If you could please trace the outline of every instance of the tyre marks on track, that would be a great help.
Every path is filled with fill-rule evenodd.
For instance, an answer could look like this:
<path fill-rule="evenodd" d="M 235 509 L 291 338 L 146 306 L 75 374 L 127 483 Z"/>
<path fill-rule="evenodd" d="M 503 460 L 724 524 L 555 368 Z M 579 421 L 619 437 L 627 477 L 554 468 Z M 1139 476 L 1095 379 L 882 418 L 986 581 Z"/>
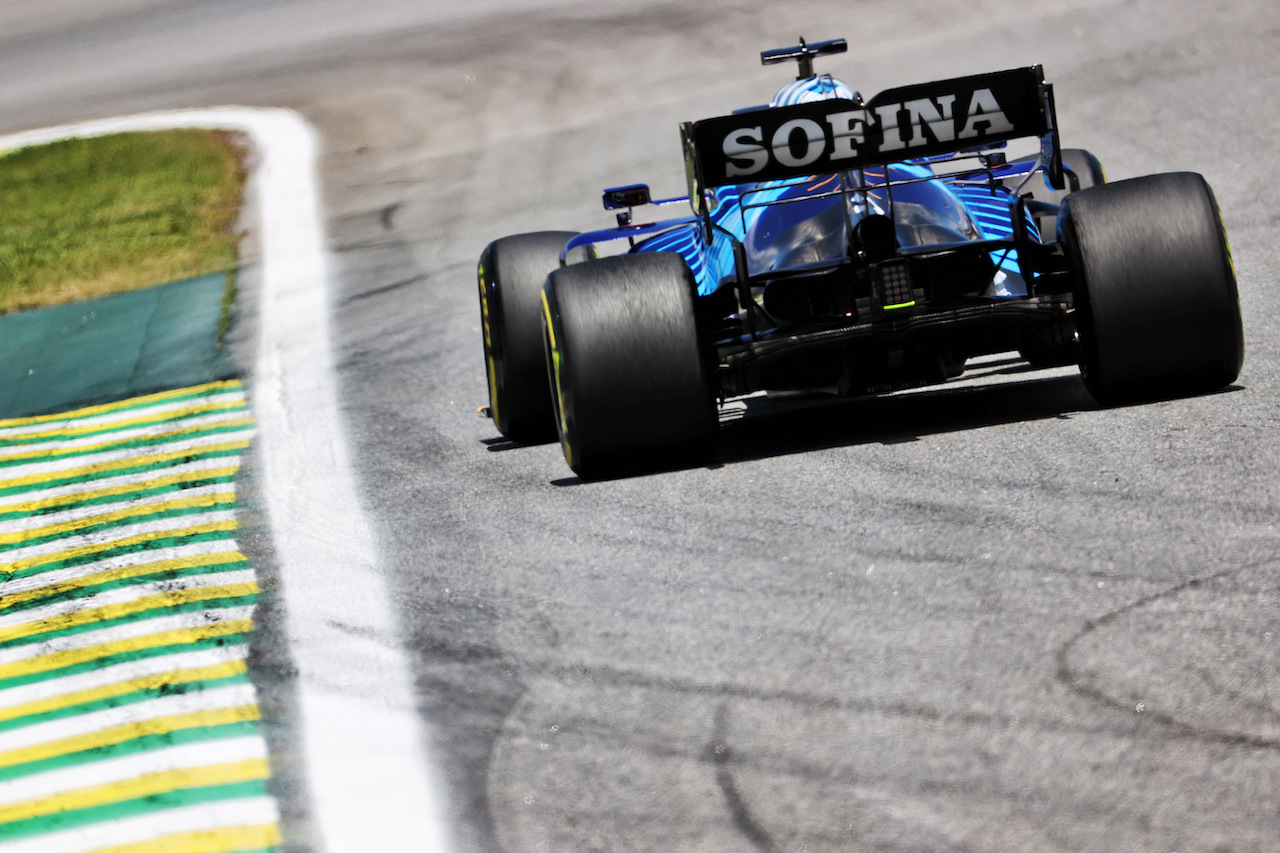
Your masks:
<path fill-rule="evenodd" d="M 0 421 L 0 850 L 24 853 L 123 853 L 263 851 L 280 842 L 277 808 L 267 791 L 268 759 L 246 661 L 258 584 L 234 539 L 235 475 L 254 428 L 242 390 L 237 382 L 222 382 L 42 417 Z"/>
<path fill-rule="evenodd" d="M 1079 667 L 1071 661 L 1078 646 L 1097 632 L 1105 631 L 1135 613 L 1203 589 L 1212 588 L 1245 572 L 1264 570 L 1273 565 L 1270 559 L 1261 562 L 1234 567 L 1211 574 L 1195 577 L 1141 598 L 1086 622 L 1075 635 L 1059 648 L 1056 657 L 1056 677 L 1058 681 L 1082 697 L 1126 716 L 1141 713 L 1145 721 L 1159 725 L 1168 733 L 1202 742 L 1274 751 L 1280 750 L 1280 739 L 1271 734 L 1211 727 L 1182 719 L 1171 713 L 1143 704 L 1136 707 L 1121 696 L 1124 691 L 1116 684 L 1098 683 L 1096 674 L 1091 676 L 1083 665 Z"/>
<path fill-rule="evenodd" d="M 735 825 L 753 846 L 762 853 L 775 853 L 779 848 L 769 833 L 754 817 L 739 789 L 734 776 L 734 756 L 727 743 L 729 706 L 728 702 L 722 702 L 716 706 L 713 738 L 710 751 L 711 760 L 715 768 L 716 782 L 722 793 Z"/>

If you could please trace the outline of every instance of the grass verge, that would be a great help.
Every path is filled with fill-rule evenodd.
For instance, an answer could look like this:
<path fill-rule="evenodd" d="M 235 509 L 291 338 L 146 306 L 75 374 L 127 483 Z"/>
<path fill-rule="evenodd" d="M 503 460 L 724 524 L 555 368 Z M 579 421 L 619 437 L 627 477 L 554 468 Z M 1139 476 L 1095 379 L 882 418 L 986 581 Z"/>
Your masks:
<path fill-rule="evenodd" d="M 89 139 L 75 139 L 13 151 L 0 157 L 0 314 L 31 309 L 156 285 L 220 271 L 234 272 L 239 234 L 234 231 L 245 178 L 237 151 L 229 135 L 203 129 L 121 134 Z"/>

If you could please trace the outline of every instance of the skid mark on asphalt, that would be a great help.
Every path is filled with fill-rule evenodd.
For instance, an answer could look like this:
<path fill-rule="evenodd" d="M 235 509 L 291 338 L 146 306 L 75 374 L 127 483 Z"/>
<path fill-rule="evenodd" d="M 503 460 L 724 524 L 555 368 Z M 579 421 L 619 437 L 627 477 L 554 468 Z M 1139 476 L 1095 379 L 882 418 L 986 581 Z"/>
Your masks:
<path fill-rule="evenodd" d="M 1127 715 L 1135 714 L 1135 708 L 1127 701 L 1114 696 L 1106 686 L 1095 684 L 1071 664 L 1071 653 L 1085 638 L 1135 612 L 1161 602 L 1179 597 L 1229 579 L 1247 570 L 1268 565 L 1264 563 L 1236 567 L 1208 575 L 1189 579 L 1162 591 L 1149 595 L 1085 623 L 1083 627 L 1059 649 L 1056 658 L 1056 679 L 1078 694 L 1096 703 Z M 1246 732 L 1225 731 L 1189 723 L 1159 709 L 1144 707 L 1141 711 L 1145 720 L 1159 725 L 1172 734 L 1201 741 L 1259 749 L 1280 750 L 1280 739 Z"/>
<path fill-rule="evenodd" d="M 0 421 L 0 849 L 8 853 L 226 853 L 267 850 L 280 841 L 277 809 L 266 788 L 269 771 L 265 742 L 258 731 L 258 708 L 245 663 L 258 588 L 255 575 L 234 541 L 234 476 L 254 429 L 242 389 L 237 382 L 222 382 L 42 417 Z"/>
<path fill-rule="evenodd" d="M 722 702 L 716 707 L 711 755 L 711 759 L 716 769 L 716 781 L 724 796 L 735 825 L 757 850 L 767 853 L 774 853 L 778 848 L 773 839 L 761 824 L 755 820 L 736 783 L 733 770 L 734 756 L 727 743 L 729 706 L 727 702 Z"/>

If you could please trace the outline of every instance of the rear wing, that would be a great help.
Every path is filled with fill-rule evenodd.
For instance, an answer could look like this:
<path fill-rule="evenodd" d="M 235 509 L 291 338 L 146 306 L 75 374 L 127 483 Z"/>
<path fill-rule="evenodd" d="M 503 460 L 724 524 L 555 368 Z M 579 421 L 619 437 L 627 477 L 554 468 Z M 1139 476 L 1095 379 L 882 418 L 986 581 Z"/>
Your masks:
<path fill-rule="evenodd" d="M 889 89 L 866 101 L 832 99 L 718 117 L 682 124 L 682 138 L 691 203 L 700 215 L 706 215 L 706 191 L 724 185 L 788 180 L 810 175 L 840 172 L 993 147 L 1012 139 L 1040 136 L 1050 183 L 1061 188 L 1063 179 L 1051 85 L 1045 83 L 1041 66 L 1028 67 Z"/>

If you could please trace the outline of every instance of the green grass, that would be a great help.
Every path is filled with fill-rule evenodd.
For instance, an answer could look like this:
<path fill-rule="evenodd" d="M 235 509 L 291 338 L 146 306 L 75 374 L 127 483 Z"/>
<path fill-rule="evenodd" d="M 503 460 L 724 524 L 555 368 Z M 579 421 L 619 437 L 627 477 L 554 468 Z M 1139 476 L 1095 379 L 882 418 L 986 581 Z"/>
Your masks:
<path fill-rule="evenodd" d="M 69 140 L 10 152 L 0 157 L 0 313 L 30 309 L 166 283 L 236 268 L 239 234 L 234 231 L 245 177 L 236 148 L 226 134 L 196 129 Z"/>

